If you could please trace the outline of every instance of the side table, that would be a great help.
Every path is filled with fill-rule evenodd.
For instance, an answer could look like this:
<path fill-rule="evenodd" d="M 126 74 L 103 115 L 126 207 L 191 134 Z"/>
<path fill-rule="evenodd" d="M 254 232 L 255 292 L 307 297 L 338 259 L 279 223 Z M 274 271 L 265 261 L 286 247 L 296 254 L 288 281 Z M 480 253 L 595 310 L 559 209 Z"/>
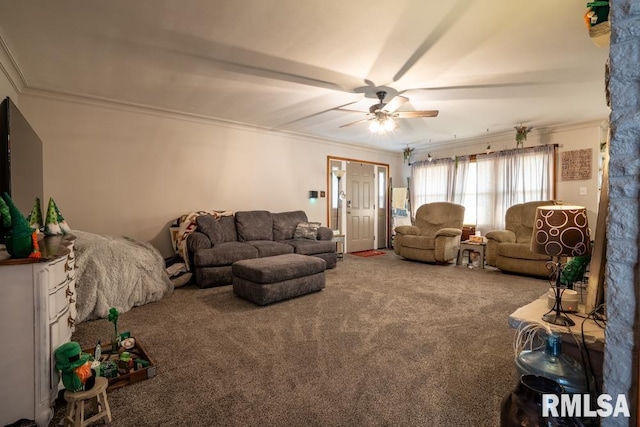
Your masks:
<path fill-rule="evenodd" d="M 337 258 L 341 260 L 343 259 L 345 246 L 345 235 L 343 234 L 333 235 L 332 242 L 336 242 L 336 248 Z M 337 245 L 339 244 L 340 246 Z"/>
<path fill-rule="evenodd" d="M 469 241 L 464 241 L 460 243 L 460 247 L 456 264 L 461 266 L 463 258 L 464 251 L 477 252 L 480 254 L 480 267 L 484 270 L 485 258 L 485 253 L 486 243 L 473 243 Z"/>

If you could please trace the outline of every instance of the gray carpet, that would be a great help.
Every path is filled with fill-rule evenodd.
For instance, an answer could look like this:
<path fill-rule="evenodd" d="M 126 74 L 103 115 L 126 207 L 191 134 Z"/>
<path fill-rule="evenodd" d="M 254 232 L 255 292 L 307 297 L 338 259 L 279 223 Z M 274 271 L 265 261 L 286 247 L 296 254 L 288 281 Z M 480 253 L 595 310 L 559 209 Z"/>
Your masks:
<path fill-rule="evenodd" d="M 493 269 L 480 270 L 451 265 L 432 265 L 402 260 L 390 250 L 384 255 L 365 258 L 348 255 L 335 269 L 327 271 L 325 290 L 261 308 L 233 295 L 231 286 L 202 290 L 192 285 L 176 289 L 172 296 L 120 315 L 120 331 L 131 331 L 149 353 L 158 370 L 157 377 L 112 391 L 109 395 L 115 426 L 474 426 L 498 426 L 500 402 L 516 382 L 512 348 L 515 331 L 507 327 L 508 314 L 543 294 L 547 286 L 544 280 L 505 274 Z M 73 338 L 87 348 L 99 340 L 108 341 L 113 327 L 106 319 L 80 323 Z"/>

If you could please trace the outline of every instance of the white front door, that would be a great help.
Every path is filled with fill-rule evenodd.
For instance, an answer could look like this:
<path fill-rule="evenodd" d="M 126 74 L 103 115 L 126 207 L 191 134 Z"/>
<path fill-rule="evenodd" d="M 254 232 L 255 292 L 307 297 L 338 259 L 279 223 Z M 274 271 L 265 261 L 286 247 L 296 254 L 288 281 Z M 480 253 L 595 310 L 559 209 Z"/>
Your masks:
<path fill-rule="evenodd" d="M 373 249 L 375 236 L 374 231 L 375 217 L 376 213 L 375 208 L 375 182 L 374 165 L 350 162 L 347 165 L 346 217 L 347 233 L 347 247 L 350 252 L 355 252 Z"/>

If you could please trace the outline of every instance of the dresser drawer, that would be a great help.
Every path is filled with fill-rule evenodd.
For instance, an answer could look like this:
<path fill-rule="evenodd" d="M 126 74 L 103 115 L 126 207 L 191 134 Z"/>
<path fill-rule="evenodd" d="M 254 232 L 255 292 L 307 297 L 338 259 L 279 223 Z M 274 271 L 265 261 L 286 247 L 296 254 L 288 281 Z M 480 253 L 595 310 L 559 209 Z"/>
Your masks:
<path fill-rule="evenodd" d="M 50 290 L 57 288 L 61 285 L 61 283 L 67 280 L 67 271 L 65 271 L 67 257 L 61 257 L 50 263 L 47 267 L 47 271 L 49 287 Z"/>
<path fill-rule="evenodd" d="M 54 353 L 57 348 L 63 344 L 71 340 L 72 332 L 71 326 L 68 320 L 70 315 L 69 308 L 68 305 L 49 326 L 50 340 L 51 370 L 50 383 L 49 388 L 51 389 L 56 388 L 59 383 L 59 375 L 55 367 L 55 360 Z"/>
<path fill-rule="evenodd" d="M 59 285 L 49 291 L 49 319 L 52 320 L 60 316 L 61 313 L 69 307 L 70 300 L 73 296 L 73 293 L 69 285 L 69 281 L 65 276 L 65 280 L 58 284 Z"/>

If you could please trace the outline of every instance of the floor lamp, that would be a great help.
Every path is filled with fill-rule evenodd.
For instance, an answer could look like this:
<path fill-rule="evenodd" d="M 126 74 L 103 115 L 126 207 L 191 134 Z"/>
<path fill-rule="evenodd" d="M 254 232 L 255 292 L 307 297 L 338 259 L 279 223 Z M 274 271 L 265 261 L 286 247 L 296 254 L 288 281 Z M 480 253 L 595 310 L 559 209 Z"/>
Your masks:
<path fill-rule="evenodd" d="M 562 313 L 562 294 L 567 287 L 561 283 L 561 278 L 563 266 L 560 261 L 562 257 L 573 257 L 586 255 L 590 253 L 591 247 L 586 208 L 579 206 L 571 206 L 557 205 L 555 206 L 541 206 L 537 208 L 534 224 L 534 229 L 531 244 L 531 251 L 537 253 L 556 257 L 556 261 L 550 261 L 548 265 L 551 271 L 550 280 L 551 284 L 555 280 L 554 288 L 555 302 L 553 309 L 542 317 L 542 320 L 555 325 L 565 325 L 572 326 L 576 323 Z"/>
<path fill-rule="evenodd" d="M 336 225 L 338 232 L 338 234 L 342 234 L 340 232 L 339 220 L 340 216 L 340 209 L 341 201 L 343 193 L 341 190 L 340 183 L 341 179 L 344 175 L 347 172 L 344 170 L 333 170 L 333 174 L 336 176 L 337 180 L 337 204 Z"/>

